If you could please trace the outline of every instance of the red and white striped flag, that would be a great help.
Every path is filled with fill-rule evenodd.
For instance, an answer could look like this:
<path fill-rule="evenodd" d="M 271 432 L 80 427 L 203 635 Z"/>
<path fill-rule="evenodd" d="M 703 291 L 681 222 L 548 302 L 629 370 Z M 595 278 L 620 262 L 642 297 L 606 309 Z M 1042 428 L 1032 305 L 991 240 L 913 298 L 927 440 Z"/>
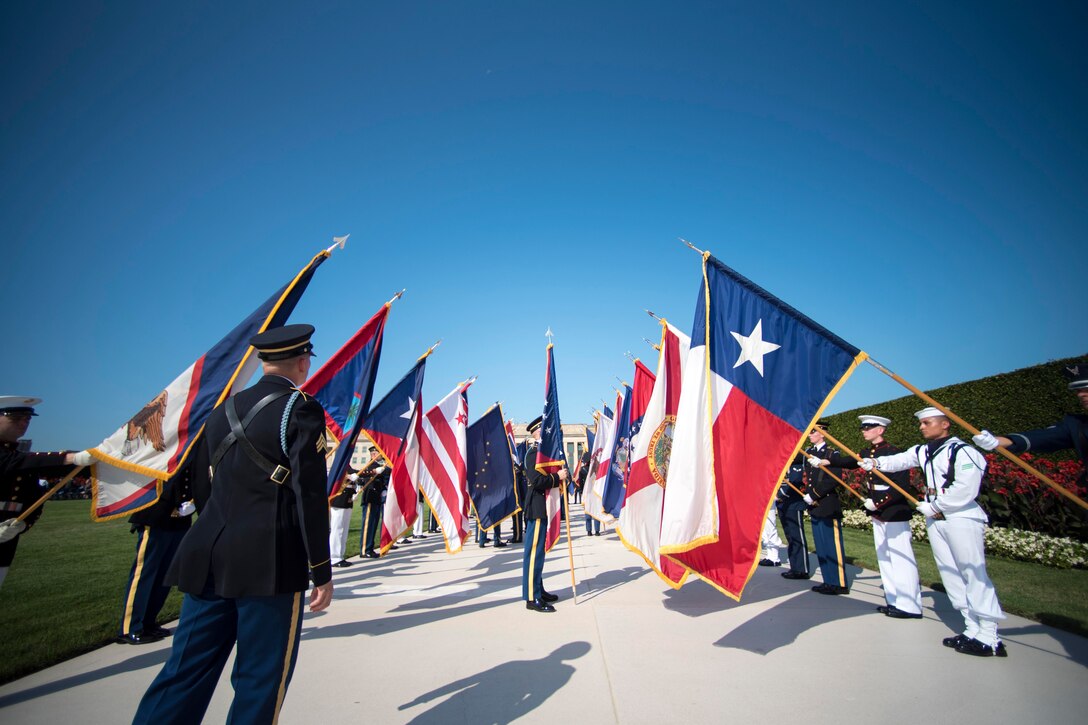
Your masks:
<path fill-rule="evenodd" d="M 583 500 L 586 514 L 604 524 L 611 524 L 616 519 L 604 510 L 602 496 L 603 488 L 611 463 L 611 455 L 614 445 L 616 423 L 606 407 L 599 417 L 597 431 L 595 435 L 594 448 L 590 463 L 592 467 L 587 476 L 586 486 L 583 495 Z M 617 403 L 616 410 L 618 415 L 621 406 Z"/>
<path fill-rule="evenodd" d="M 470 517 L 467 487 L 466 446 L 466 428 L 468 421 L 467 390 L 475 378 L 459 385 L 422 417 L 418 444 L 407 451 L 408 467 L 416 487 L 421 491 L 436 516 L 445 540 L 447 553 L 459 553 L 470 534 Z"/>
<path fill-rule="evenodd" d="M 656 378 L 640 431 L 632 446 L 632 462 L 626 488 L 626 500 L 618 521 L 617 533 L 628 548 L 641 556 L 661 578 L 674 588 L 681 588 L 689 570 L 673 560 L 660 555 L 659 548 L 662 510 L 667 472 L 671 455 L 673 433 L 681 389 L 683 363 L 690 346 L 690 338 L 662 320 L 662 338 Z"/>

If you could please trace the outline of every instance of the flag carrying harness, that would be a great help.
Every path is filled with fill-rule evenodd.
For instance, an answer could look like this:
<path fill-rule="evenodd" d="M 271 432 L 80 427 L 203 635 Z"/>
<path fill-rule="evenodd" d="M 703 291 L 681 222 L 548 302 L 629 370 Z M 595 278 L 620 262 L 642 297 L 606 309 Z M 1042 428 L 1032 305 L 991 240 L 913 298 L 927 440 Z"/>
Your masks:
<path fill-rule="evenodd" d="M 258 413 L 270 404 L 288 395 L 292 396 L 284 410 L 280 427 L 280 436 L 281 450 L 287 456 L 285 435 L 287 423 L 294 403 L 300 394 L 297 390 L 290 393 L 284 391 L 277 391 L 262 398 L 246 415 L 244 419 L 238 419 L 234 397 L 230 398 L 225 405 L 225 411 L 231 430 L 219 444 L 212 456 L 210 470 L 212 477 L 219 462 L 234 443 L 238 442 L 251 461 L 267 474 L 273 482 L 283 485 L 291 471 L 284 466 L 272 462 L 257 450 L 245 434 L 245 429 Z"/>

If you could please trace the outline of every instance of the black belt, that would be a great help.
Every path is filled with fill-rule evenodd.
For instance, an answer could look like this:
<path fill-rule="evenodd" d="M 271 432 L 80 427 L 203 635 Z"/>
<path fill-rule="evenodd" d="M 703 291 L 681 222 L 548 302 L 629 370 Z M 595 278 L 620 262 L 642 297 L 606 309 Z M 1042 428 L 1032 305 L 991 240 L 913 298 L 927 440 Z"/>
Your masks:
<path fill-rule="evenodd" d="M 258 413 L 273 402 L 290 394 L 290 391 L 278 391 L 263 398 L 252 408 L 242 420 L 238 419 L 234 397 L 230 398 L 225 405 L 225 412 L 232 431 L 223 439 L 212 456 L 211 463 L 212 473 L 225 454 L 234 443 L 238 442 L 249 458 L 277 484 L 282 484 L 290 473 L 289 469 L 268 459 L 255 448 L 245 433 L 245 429 Z"/>

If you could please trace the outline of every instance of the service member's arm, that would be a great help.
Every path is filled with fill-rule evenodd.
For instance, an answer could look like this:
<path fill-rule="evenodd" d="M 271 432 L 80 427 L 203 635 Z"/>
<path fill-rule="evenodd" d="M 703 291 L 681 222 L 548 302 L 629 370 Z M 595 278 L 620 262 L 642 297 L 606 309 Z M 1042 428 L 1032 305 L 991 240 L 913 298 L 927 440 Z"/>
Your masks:
<path fill-rule="evenodd" d="M 561 478 L 559 474 L 555 473 L 541 473 L 536 468 L 537 450 L 532 449 L 526 454 L 525 467 L 526 476 L 528 486 L 538 493 L 544 494 L 550 489 L 561 485 Z"/>
<path fill-rule="evenodd" d="M 332 594 L 332 579 L 329 545 L 329 519 L 326 489 L 325 442 L 325 422 L 323 410 L 318 402 L 312 398 L 302 397 L 294 406 L 287 429 L 287 447 L 291 471 L 287 479 L 295 494 L 303 540 L 306 549 L 314 586 L 310 602 L 311 611 L 319 611 L 327 606 Z"/>
<path fill-rule="evenodd" d="M 814 500 L 818 501 L 829 495 L 834 494 L 838 483 L 828 472 L 814 467 L 810 479 L 811 484 L 809 488 L 809 494 Z M 823 458 L 829 458 L 839 454 L 835 450 L 828 448 L 823 453 Z M 837 475 L 839 471 L 831 471 Z"/>
<path fill-rule="evenodd" d="M 46 478 L 63 477 L 72 471 L 77 466 L 71 465 L 73 452 L 24 452 L 12 449 L 1 449 L 0 454 L 0 476 L 16 478 L 21 474 L 28 487 L 39 488 L 39 479 Z M 25 519 L 25 530 L 29 530 L 42 514 L 43 507 L 39 507 Z M 30 505 L 47 492 L 48 488 L 41 488 L 34 500 L 25 502 L 25 507 Z"/>
<path fill-rule="evenodd" d="M 858 462 L 855 458 L 843 454 L 837 451 L 833 451 L 825 457 L 829 462 L 830 466 L 840 468 L 854 469 L 858 468 Z"/>
<path fill-rule="evenodd" d="M 1075 448 L 1074 431 L 1080 429 L 1076 419 L 1072 416 L 1066 416 L 1062 421 L 1051 427 L 998 436 L 998 441 L 1002 442 L 1003 438 L 1008 440 L 1007 449 L 1013 453 L 1022 453 L 1028 451 L 1043 453 L 1060 451 Z"/>
<path fill-rule="evenodd" d="M 890 455 L 882 456 L 875 458 L 877 468 L 882 472 L 887 473 L 903 471 L 919 467 L 919 461 L 917 453 L 919 446 L 913 446 L 906 451 Z"/>

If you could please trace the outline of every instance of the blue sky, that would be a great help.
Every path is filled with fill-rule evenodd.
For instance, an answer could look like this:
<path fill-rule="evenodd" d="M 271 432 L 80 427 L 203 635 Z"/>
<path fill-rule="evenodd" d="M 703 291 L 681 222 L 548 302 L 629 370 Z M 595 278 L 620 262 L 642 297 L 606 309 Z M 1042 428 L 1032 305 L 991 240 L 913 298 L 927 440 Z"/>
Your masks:
<path fill-rule="evenodd" d="M 1002 3 L 701 3 L 590 2 L 98 3 L 7 3 L 0 11 L 0 184 L 1 294 L 8 347 L 0 365 L 0 393 L 45 397 L 30 433 L 37 449 L 90 447 L 112 432 L 335 236 L 351 232 L 350 245 L 322 266 L 292 320 L 314 322 L 320 364 L 397 289 L 407 288 L 389 323 L 376 396 L 380 397 L 435 339 L 445 340 L 428 364 L 425 399 L 436 402 L 462 378 L 480 376 L 469 397 L 473 419 L 496 399 L 521 422 L 542 411 L 546 327 L 554 329 L 562 418 L 575 423 L 631 371 L 623 352 L 654 357 L 641 338 L 659 335 L 647 307 L 689 331 L 700 277 L 699 257 L 675 240 L 689 239 L 925 389 L 1086 352 L 1083 281 L 1088 270 L 1088 152 L 1083 5 Z M 901 395 L 899 386 L 863 366 L 830 407 L 839 410 Z"/>

